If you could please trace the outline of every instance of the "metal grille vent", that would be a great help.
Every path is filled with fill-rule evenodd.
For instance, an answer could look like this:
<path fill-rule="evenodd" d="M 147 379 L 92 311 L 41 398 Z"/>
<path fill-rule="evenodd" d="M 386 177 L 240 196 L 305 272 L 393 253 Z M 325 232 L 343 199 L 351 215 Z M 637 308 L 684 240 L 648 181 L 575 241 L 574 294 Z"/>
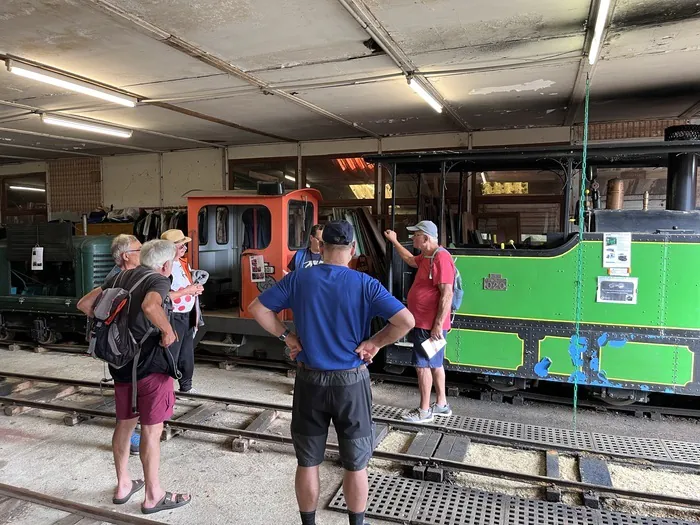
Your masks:
<path fill-rule="evenodd" d="M 645 517 L 581 507 L 573 507 L 558 503 L 529 500 L 502 494 L 497 494 L 451 485 L 369 473 L 370 486 L 367 516 L 406 524 L 423 525 L 624 525 L 698 525 L 691 522 L 670 519 Z M 347 511 L 341 488 L 328 507 L 342 512 Z"/>
<path fill-rule="evenodd" d="M 433 424 L 446 429 L 457 429 L 480 434 L 486 437 L 514 438 L 527 441 L 534 444 L 558 447 L 571 447 L 581 451 L 615 454 L 643 459 L 680 461 L 700 466 L 700 444 L 674 441 L 613 435 L 585 432 L 574 432 L 570 430 L 557 428 L 454 415 L 447 417 L 436 415 Z M 373 416 L 401 421 L 401 416 L 407 411 L 394 407 L 375 405 L 373 409 Z"/>
<path fill-rule="evenodd" d="M 110 253 L 104 254 L 98 253 L 93 256 L 93 267 L 94 271 L 93 276 L 93 288 L 102 285 L 107 275 L 112 269 L 114 266 L 114 261 Z"/>

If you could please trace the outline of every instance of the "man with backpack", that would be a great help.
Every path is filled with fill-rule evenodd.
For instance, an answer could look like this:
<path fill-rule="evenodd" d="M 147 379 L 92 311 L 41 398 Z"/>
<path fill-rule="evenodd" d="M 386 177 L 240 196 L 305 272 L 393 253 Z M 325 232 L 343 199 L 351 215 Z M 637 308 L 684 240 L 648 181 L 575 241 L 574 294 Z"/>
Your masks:
<path fill-rule="evenodd" d="M 113 499 L 114 504 L 123 504 L 145 486 L 145 495 L 141 510 L 145 515 L 182 506 L 190 502 L 190 495 L 166 492 L 161 488 L 159 479 L 160 439 L 164 422 L 172 416 L 175 402 L 173 379 L 175 366 L 167 348 L 177 339 L 163 304 L 170 290 L 169 278 L 177 249 L 171 241 L 155 240 L 143 245 L 140 252 L 140 267 L 122 271 L 82 298 L 77 307 L 94 321 L 90 341 L 94 356 L 107 362 L 115 384 L 115 405 L 117 422 L 112 441 L 112 446 L 117 476 L 117 486 Z M 145 480 L 131 480 L 128 467 L 130 438 L 139 420 L 141 424 L 140 454 Z"/>
<path fill-rule="evenodd" d="M 400 257 L 410 266 L 418 269 L 407 299 L 408 308 L 415 318 L 415 327 L 412 334 L 413 344 L 413 364 L 416 368 L 418 378 L 420 397 L 420 405 L 406 414 L 403 419 L 410 422 L 425 423 L 432 422 L 434 414 L 448 416 L 453 413 L 446 399 L 444 360 L 445 350 L 444 346 L 430 358 L 424 349 L 423 344 L 428 338 L 441 343 L 451 326 L 451 310 L 456 269 L 449 252 L 438 245 L 438 227 L 431 221 L 424 220 L 406 229 L 413 232 L 413 247 L 421 252 L 417 257 L 399 243 L 395 231 L 389 230 L 384 232 L 386 239 L 392 243 Z M 436 402 L 431 405 L 430 401 L 433 384 L 436 392 Z"/>

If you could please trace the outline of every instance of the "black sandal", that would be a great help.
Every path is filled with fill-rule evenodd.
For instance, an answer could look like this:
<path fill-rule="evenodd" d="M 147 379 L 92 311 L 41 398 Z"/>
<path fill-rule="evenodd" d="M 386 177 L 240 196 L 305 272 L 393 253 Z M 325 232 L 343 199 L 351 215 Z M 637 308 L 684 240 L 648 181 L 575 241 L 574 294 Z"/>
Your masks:
<path fill-rule="evenodd" d="M 123 498 L 119 498 L 113 497 L 113 503 L 119 505 L 127 503 L 134 494 L 142 489 L 145 485 L 144 480 L 133 480 L 132 483 L 132 488 L 130 492 Z"/>
<path fill-rule="evenodd" d="M 190 503 L 192 498 L 190 494 L 188 499 L 184 499 L 185 494 L 166 492 L 164 496 L 154 507 L 148 508 L 141 506 L 141 510 L 143 514 L 151 514 L 166 510 L 170 510 L 181 507 Z"/>

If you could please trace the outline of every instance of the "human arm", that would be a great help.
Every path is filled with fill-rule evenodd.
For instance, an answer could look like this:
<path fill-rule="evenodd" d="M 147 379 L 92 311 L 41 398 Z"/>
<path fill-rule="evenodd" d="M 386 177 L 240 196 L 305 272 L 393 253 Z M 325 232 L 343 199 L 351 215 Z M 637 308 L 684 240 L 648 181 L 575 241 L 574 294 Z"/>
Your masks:
<path fill-rule="evenodd" d="M 154 326 L 160 330 L 161 334 L 161 345 L 166 348 L 176 341 L 176 335 L 172 327 L 162 306 L 163 298 L 159 292 L 155 291 L 149 291 L 146 295 L 141 305 L 143 313 L 146 317 Z"/>
<path fill-rule="evenodd" d="M 415 257 L 409 250 L 402 246 L 398 240 L 395 232 L 391 230 L 386 230 L 384 234 L 387 240 L 392 244 L 403 261 L 410 266 L 414 268 L 418 267 Z"/>
<path fill-rule="evenodd" d="M 171 290 L 169 293 L 170 298 L 173 300 L 178 299 L 184 296 L 188 295 L 192 295 L 197 296 L 202 294 L 204 289 L 203 285 L 199 284 L 191 284 L 191 285 L 176 291 Z"/>
<path fill-rule="evenodd" d="M 263 305 L 257 297 L 249 306 L 249 311 L 253 316 L 260 326 L 272 335 L 278 338 L 288 329 L 282 322 L 277 315 L 277 313 Z M 290 332 L 285 340 L 286 346 L 290 348 L 290 356 L 294 361 L 302 349 L 300 342 L 297 335 Z"/>
<path fill-rule="evenodd" d="M 98 287 L 93 290 L 86 295 L 81 298 L 76 305 L 78 309 L 90 318 L 94 317 L 94 305 L 99 295 L 102 291 L 102 287 Z"/>
<path fill-rule="evenodd" d="M 443 327 L 446 317 L 450 314 L 453 294 L 453 284 L 438 284 L 437 286 L 440 292 L 440 297 L 438 305 L 438 310 L 431 332 L 431 339 L 438 340 L 443 338 Z"/>
<path fill-rule="evenodd" d="M 389 319 L 387 324 L 378 332 L 369 339 L 361 343 L 356 350 L 361 359 L 369 364 L 381 348 L 394 343 L 403 337 L 414 327 L 415 323 L 413 315 L 409 312 L 407 308 L 403 308 Z"/>

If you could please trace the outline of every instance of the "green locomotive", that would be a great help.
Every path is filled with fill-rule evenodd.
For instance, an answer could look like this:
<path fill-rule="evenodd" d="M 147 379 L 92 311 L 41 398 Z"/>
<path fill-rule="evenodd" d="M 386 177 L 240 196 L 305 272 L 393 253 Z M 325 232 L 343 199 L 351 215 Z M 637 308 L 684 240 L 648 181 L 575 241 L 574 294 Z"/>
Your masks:
<path fill-rule="evenodd" d="M 668 166 L 668 189 L 665 211 L 587 209 L 582 226 L 585 232 L 565 234 L 543 246 L 478 244 L 452 246 L 449 250 L 463 279 L 464 299 L 447 336 L 446 369 L 475 375 L 499 390 L 515 390 L 542 381 L 573 383 L 589 387 L 612 404 L 647 400 L 650 392 L 700 395 L 700 274 L 695 266 L 700 258 L 700 211 L 695 211 L 696 173 L 700 141 L 684 139 L 698 137 L 698 126 L 669 129 L 664 143 L 595 145 L 588 150 L 588 166 Z M 526 169 L 555 169 L 563 166 L 569 184 L 573 178 L 573 168 L 581 161 L 582 147 L 564 147 L 482 150 L 367 156 L 368 161 L 389 165 L 395 182 L 397 173 L 442 173 L 442 189 L 450 166 L 473 172 Z M 390 283 L 397 298 L 406 299 L 413 271 L 396 256 Z M 411 365 L 409 341 L 388 349 L 385 361 L 395 369 Z M 444 188 L 437 223 L 445 206 Z"/>
<path fill-rule="evenodd" d="M 7 231 L 8 239 L 0 241 L 0 341 L 12 340 L 20 334 L 42 344 L 50 344 L 58 341 L 66 334 L 85 334 L 86 326 L 85 318 L 76 309 L 77 301 L 86 293 L 102 283 L 114 264 L 110 251 L 111 236 L 73 236 L 71 223 L 49 223 L 29 226 L 10 226 Z M 31 271 L 32 250 L 35 245 L 43 247 L 43 270 Z"/>

